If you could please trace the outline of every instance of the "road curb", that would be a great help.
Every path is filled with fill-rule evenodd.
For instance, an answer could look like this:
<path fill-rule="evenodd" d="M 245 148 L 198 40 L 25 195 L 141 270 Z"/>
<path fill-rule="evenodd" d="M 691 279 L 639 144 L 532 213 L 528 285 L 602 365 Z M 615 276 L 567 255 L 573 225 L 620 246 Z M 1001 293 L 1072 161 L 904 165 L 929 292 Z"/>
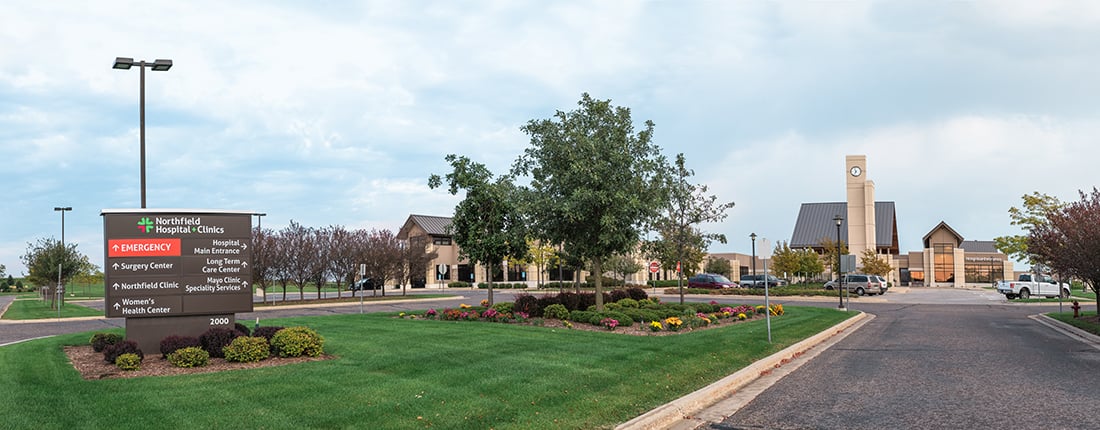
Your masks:
<path fill-rule="evenodd" d="M 1055 330 L 1060 332 L 1068 337 L 1078 340 L 1096 349 L 1100 350 L 1100 336 L 1095 335 L 1079 328 L 1055 319 L 1043 314 L 1037 314 L 1028 317 Z"/>
<path fill-rule="evenodd" d="M 707 386 L 678 399 L 660 406 L 614 428 L 618 430 L 634 430 L 667 429 L 684 420 L 690 420 L 692 416 L 736 392 L 763 375 L 800 356 L 807 351 L 837 336 L 844 337 L 854 331 L 849 329 L 875 316 L 862 312 L 860 314 L 752 364 Z"/>

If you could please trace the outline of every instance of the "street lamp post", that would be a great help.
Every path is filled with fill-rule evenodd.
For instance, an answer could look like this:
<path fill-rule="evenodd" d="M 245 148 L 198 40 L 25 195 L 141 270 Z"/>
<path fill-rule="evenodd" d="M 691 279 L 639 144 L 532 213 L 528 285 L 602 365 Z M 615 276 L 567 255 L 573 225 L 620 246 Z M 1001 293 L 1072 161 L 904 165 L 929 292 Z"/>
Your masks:
<path fill-rule="evenodd" d="M 254 213 L 253 215 L 257 217 L 258 225 L 257 223 L 257 227 L 262 233 L 262 217 L 263 217 L 267 215 L 266 213 Z"/>
<path fill-rule="evenodd" d="M 140 67 L 140 94 L 139 98 L 140 132 L 140 177 L 141 199 L 141 208 L 146 208 L 146 183 L 145 118 L 145 67 L 151 68 L 154 71 L 168 71 L 173 65 L 172 60 L 168 59 L 158 59 L 151 63 L 148 63 L 143 60 L 135 62 L 133 58 L 123 57 L 116 57 L 113 67 L 114 69 L 127 70 L 134 66 Z"/>
<path fill-rule="evenodd" d="M 842 278 L 840 273 L 841 263 L 841 242 L 840 231 L 843 219 L 840 215 L 836 215 L 833 219 L 836 225 L 837 237 L 836 247 L 837 259 L 837 286 L 839 306 L 840 310 L 845 308 L 841 291 L 842 291 Z"/>
<path fill-rule="evenodd" d="M 61 212 L 61 241 L 62 255 L 65 255 L 65 223 L 64 219 L 66 211 L 71 211 L 73 207 L 54 207 L 55 211 Z M 61 303 L 64 299 L 62 284 L 61 285 L 62 279 L 61 274 L 62 270 L 62 266 L 59 262 L 59 282 L 55 293 L 58 299 L 57 301 L 58 311 L 58 317 L 60 318 Z"/>
<path fill-rule="evenodd" d="M 756 274 L 755 265 L 756 260 L 755 247 L 755 240 L 757 236 L 754 232 L 749 235 L 752 241 L 752 258 L 750 262 L 752 272 L 752 276 Z"/>

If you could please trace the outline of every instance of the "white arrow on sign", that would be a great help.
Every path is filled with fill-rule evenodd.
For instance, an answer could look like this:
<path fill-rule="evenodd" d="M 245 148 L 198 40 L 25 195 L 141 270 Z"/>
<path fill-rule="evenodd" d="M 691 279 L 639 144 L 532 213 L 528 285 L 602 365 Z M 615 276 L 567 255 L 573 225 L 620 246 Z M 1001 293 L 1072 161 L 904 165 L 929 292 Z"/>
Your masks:
<path fill-rule="evenodd" d="M 249 265 L 247 264 L 249 263 L 245 262 L 240 263 L 242 264 L 242 267 L 246 267 Z"/>
<path fill-rule="evenodd" d="M 113 307 L 114 307 L 115 311 L 116 310 L 120 309 L 121 306 L 120 305 L 118 302 L 115 302 Z"/>
<path fill-rule="evenodd" d="M 120 245 L 116 244 L 113 246 L 113 250 L 117 252 L 119 250 L 119 246 Z"/>
<path fill-rule="evenodd" d="M 119 266 L 119 264 L 117 263 L 115 263 L 112 265 L 113 269 L 117 270 Z"/>
<path fill-rule="evenodd" d="M 118 283 L 114 283 L 113 286 L 114 289 L 117 290 L 119 289 L 119 285 Z"/>
<path fill-rule="evenodd" d="M 242 249 L 246 250 L 248 247 L 248 245 L 246 244 L 242 244 Z"/>

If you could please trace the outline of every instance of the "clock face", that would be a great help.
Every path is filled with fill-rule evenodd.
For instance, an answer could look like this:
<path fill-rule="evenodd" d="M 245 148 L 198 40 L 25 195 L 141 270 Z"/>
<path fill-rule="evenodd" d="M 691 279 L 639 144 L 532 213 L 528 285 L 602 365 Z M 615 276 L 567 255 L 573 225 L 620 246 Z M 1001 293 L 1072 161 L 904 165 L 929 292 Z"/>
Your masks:
<path fill-rule="evenodd" d="M 858 166 L 853 166 L 850 170 L 851 175 L 855 177 L 857 177 L 861 175 L 862 171 L 860 167 Z"/>

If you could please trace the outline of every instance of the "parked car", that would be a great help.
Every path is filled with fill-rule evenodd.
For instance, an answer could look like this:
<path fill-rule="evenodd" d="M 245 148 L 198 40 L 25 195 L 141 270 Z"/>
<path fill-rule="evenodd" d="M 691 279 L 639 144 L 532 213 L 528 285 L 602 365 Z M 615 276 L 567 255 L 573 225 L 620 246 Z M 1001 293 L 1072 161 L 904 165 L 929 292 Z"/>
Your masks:
<path fill-rule="evenodd" d="M 367 278 L 354 283 L 349 285 L 348 288 L 349 291 L 370 290 L 376 289 L 375 283 L 373 279 Z"/>
<path fill-rule="evenodd" d="M 704 288 L 711 289 L 734 288 L 739 286 L 737 283 L 730 280 L 723 275 L 703 273 L 704 274 L 698 274 L 688 279 L 688 288 Z"/>
<path fill-rule="evenodd" d="M 740 284 L 745 287 L 763 288 L 765 285 L 765 278 L 768 287 L 786 286 L 787 282 L 772 275 L 746 275 L 741 277 Z"/>
<path fill-rule="evenodd" d="M 886 290 L 885 282 L 880 281 L 881 278 L 876 275 L 858 274 L 846 274 L 844 277 L 843 287 L 849 292 L 853 292 L 860 296 L 867 294 L 883 294 Z M 837 288 L 836 284 L 836 280 L 831 280 L 824 285 L 825 290 L 833 290 Z"/>
<path fill-rule="evenodd" d="M 874 274 L 875 278 L 881 283 L 883 293 L 884 293 L 889 290 L 890 286 L 888 281 L 881 276 L 875 275 Z"/>

